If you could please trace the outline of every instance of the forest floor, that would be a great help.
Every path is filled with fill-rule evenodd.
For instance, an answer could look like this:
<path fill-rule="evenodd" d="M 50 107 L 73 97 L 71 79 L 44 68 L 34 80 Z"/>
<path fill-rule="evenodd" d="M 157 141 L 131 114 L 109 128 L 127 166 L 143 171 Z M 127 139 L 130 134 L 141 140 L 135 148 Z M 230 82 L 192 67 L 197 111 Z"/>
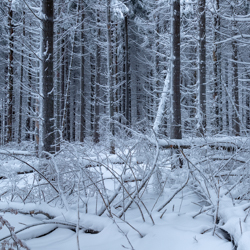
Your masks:
<path fill-rule="evenodd" d="M 0 179 L 0 221 L 2 225 L 0 232 L 0 242 L 2 249 L 22 249 L 47 250 L 118 250 L 123 249 L 146 250 L 166 250 L 229 250 L 233 249 L 244 250 L 250 250 L 250 220 L 248 216 L 250 209 L 248 179 L 248 153 L 242 151 L 232 152 L 212 149 L 208 152 L 191 149 L 185 151 L 186 162 L 182 168 L 171 171 L 166 150 L 162 150 L 157 156 L 156 149 L 141 148 L 132 154 L 132 150 L 121 150 L 115 155 L 109 155 L 105 150 L 98 148 L 98 161 L 96 152 L 93 148 L 87 154 L 89 159 L 82 155 L 83 149 L 78 145 L 66 145 L 67 150 L 50 159 L 51 165 L 46 165 L 43 159 L 33 156 L 29 147 L 16 147 L 3 148 L 1 152 L 0 166 L 2 175 Z M 123 214 L 126 203 L 129 199 L 123 191 L 128 191 L 131 199 L 136 189 L 139 194 Z M 155 171 L 140 192 L 140 185 L 155 165 Z M 47 179 L 41 177 L 50 175 L 42 168 L 54 165 L 52 169 L 56 174 Z M 83 176 L 88 176 L 90 183 L 81 184 L 85 181 L 78 173 L 84 168 Z M 129 165 L 133 175 L 123 175 L 125 165 Z M 110 201 L 101 217 L 98 213 L 108 201 Z M 68 154 L 70 148 L 74 148 L 74 158 Z M 120 176 L 124 183 L 120 187 L 117 176 Z M 95 187 L 95 191 L 84 187 L 85 184 L 89 187 Z M 115 200 L 109 199 L 116 193 Z M 137 179 L 131 181 L 131 176 Z M 12 240 L 17 242 L 17 248 Z M 124 155 L 129 156 L 125 161 Z M 78 164 L 79 169 L 73 168 Z M 101 191 L 99 196 L 97 191 Z"/>

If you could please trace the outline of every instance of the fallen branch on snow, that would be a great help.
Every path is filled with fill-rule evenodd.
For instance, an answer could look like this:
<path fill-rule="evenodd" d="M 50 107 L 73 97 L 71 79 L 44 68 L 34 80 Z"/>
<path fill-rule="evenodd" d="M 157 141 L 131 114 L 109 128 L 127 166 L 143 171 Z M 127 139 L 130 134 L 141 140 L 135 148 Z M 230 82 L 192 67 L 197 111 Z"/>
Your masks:
<path fill-rule="evenodd" d="M 34 223 L 36 224 L 29 225 L 21 229 L 14 232 L 16 234 L 17 234 L 23 231 L 33 227 L 50 224 L 54 224 L 58 227 L 61 227 L 66 228 L 64 227 L 75 230 L 77 226 L 77 224 L 75 223 L 61 221 L 53 220 L 47 220 L 49 221 L 45 221 L 38 223 Z M 96 234 L 100 232 L 95 230 L 94 230 L 90 228 L 82 227 L 84 226 L 79 226 L 80 231 L 81 230 L 84 230 L 85 233 Z M 9 235 L 4 237 L 0 239 L 0 241 L 2 241 L 8 238 L 12 237 L 12 234 Z M 1 220 L 1 215 L 0 218 Z"/>

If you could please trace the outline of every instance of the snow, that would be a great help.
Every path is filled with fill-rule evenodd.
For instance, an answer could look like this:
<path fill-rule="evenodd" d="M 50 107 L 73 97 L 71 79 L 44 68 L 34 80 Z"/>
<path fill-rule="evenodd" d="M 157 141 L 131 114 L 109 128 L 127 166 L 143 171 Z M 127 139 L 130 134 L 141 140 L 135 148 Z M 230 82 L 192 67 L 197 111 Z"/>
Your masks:
<path fill-rule="evenodd" d="M 159 130 L 159 126 L 160 126 L 163 115 L 165 111 L 165 107 L 167 99 L 167 97 L 170 87 L 169 88 L 170 82 L 170 75 L 168 71 L 166 78 L 165 79 L 163 90 L 161 96 L 160 102 L 158 106 L 158 110 L 157 113 L 153 127 L 154 132 L 157 134 L 158 134 Z"/>
<path fill-rule="evenodd" d="M 175 250 L 230 250 L 234 248 L 234 244 L 241 250 L 249 249 L 250 243 L 250 218 L 248 218 L 250 203 L 246 200 L 233 199 L 234 195 L 239 193 L 247 182 L 239 182 L 246 172 L 247 154 L 222 152 L 208 148 L 185 151 L 191 162 L 195 162 L 195 167 L 185 165 L 183 169 L 172 171 L 169 164 L 171 160 L 165 151 L 153 147 L 147 151 L 138 150 L 133 147 L 117 150 L 117 155 L 110 155 L 99 147 L 99 154 L 94 151 L 86 151 L 76 145 L 71 145 L 58 156 L 54 157 L 50 162 L 50 167 L 54 170 L 56 180 L 51 180 L 57 188 L 61 185 L 60 192 L 67 203 L 67 208 L 60 198 L 50 203 L 58 194 L 41 178 L 37 178 L 37 173 L 32 173 L 21 175 L 17 174 L 28 166 L 10 156 L 0 158 L 1 168 L 7 178 L 0 180 L 1 192 L 10 192 L 1 196 L 0 207 L 0 213 L 15 229 L 17 237 L 22 240 L 33 250 L 59 250 L 78 249 L 77 240 L 79 235 L 80 249 L 97 250 L 120 250 L 124 249 L 147 250 L 155 249 L 160 250 L 170 249 Z M 102 176 L 103 182 L 98 179 L 98 185 L 105 185 L 105 191 L 100 189 L 103 194 L 102 198 L 93 191 L 85 196 L 83 191 L 78 201 L 77 194 L 73 197 L 69 195 L 72 189 L 69 185 L 69 179 L 63 182 L 66 173 L 74 172 L 73 178 L 76 189 L 81 170 L 85 181 L 90 170 L 94 179 L 96 175 Z M 121 218 L 123 202 L 121 188 L 121 183 L 117 180 L 129 181 L 124 185 L 131 193 L 134 188 L 139 190 L 146 178 L 152 175 L 157 165 L 161 172 L 161 181 L 165 183 L 163 192 L 157 193 L 154 187 L 155 183 L 154 177 L 147 181 L 146 187 L 138 197 L 136 192 L 129 194 L 136 199 Z M 44 161 L 28 154 L 23 153 L 19 157 L 39 170 Z M 230 137 L 213 138 L 214 142 L 247 145 L 248 139 L 237 140 Z M 95 215 L 104 206 L 102 202 L 114 196 L 119 192 L 108 213 L 107 208 L 102 216 Z M 0 232 L 0 239 L 10 234 L 8 230 L 4 224 Z M 201 137 L 196 139 L 184 139 L 185 142 L 205 143 Z M 215 214 L 218 209 L 219 224 L 215 224 Z M 40 191 L 47 192 L 42 198 L 37 198 Z M 228 189 L 238 182 L 237 187 L 228 193 Z M 229 182 L 223 175 L 228 176 L 232 176 Z M 15 152 L 24 152 L 24 150 L 11 150 Z M 124 205 L 128 204 L 130 200 L 126 199 Z M 206 144 L 213 139 L 207 138 Z M 89 208 L 86 214 L 86 202 Z M 27 199 L 24 197 L 31 191 Z M 18 191 L 20 196 L 14 196 Z M 157 211 L 166 204 L 161 211 Z M 209 179 L 211 183 L 204 182 Z M 49 219 L 45 214 L 51 215 Z M 18 232 L 21 228 L 26 230 Z M 99 233 L 89 234 L 94 231 Z M 79 232 L 76 230 L 79 224 Z M 226 234 L 231 235 L 227 239 Z M 141 180 L 132 181 L 136 178 Z M 212 178 L 216 178 L 213 183 Z"/>
<path fill-rule="evenodd" d="M 110 218 L 104 218 L 89 214 L 81 214 L 81 220 L 80 224 L 84 224 L 87 227 L 93 227 L 101 231 L 99 234 L 87 234 L 82 231 L 79 232 L 80 245 L 81 249 L 96 250 L 115 250 L 124 249 L 124 247 L 131 248 L 127 240 L 118 228 L 116 222 L 121 229 L 128 237 L 135 250 L 147 250 L 151 249 L 164 250 L 167 248 L 173 250 L 179 250 L 183 249 L 192 250 L 227 250 L 232 249 L 232 243 L 211 235 L 211 232 L 200 234 L 212 226 L 213 221 L 209 216 L 203 215 L 195 219 L 191 218 L 195 207 L 191 202 L 195 196 L 186 191 L 183 196 L 188 198 L 183 201 L 180 214 L 179 209 L 182 197 L 181 194 L 173 200 L 168 206 L 168 211 L 161 220 L 160 213 L 154 212 L 152 216 L 155 222 L 154 226 L 146 216 L 146 222 L 142 223 L 141 219 L 131 209 L 128 214 L 128 219 L 132 225 L 144 235 L 143 239 L 136 231 L 117 218 L 115 224 Z M 22 239 L 26 239 L 26 242 L 30 249 L 43 250 L 41 249 L 52 250 L 77 249 L 76 232 L 65 228 L 58 228 L 49 234 L 40 238 L 30 239 L 36 235 L 40 235 L 54 229 L 56 225 L 43 225 L 36 229 L 30 229 L 17 235 Z M 19 223 L 31 224 L 39 222 L 39 218 L 17 214 L 17 215 L 6 213 L 3 216 L 18 229 L 25 226 Z M 76 221 L 76 213 L 71 211 L 57 217 L 55 220 L 63 219 L 67 221 Z M 0 230 L 0 237 L 7 235 L 7 229 Z M 147 194 L 147 205 L 152 205 L 150 201 L 152 197 Z M 174 203 L 178 211 L 171 211 Z M 95 227 L 94 224 L 99 225 L 99 228 Z M 246 242 L 247 238 L 245 235 L 244 239 Z"/>
<path fill-rule="evenodd" d="M 162 219 L 160 217 L 161 213 L 153 212 L 152 216 L 155 222 L 154 227 L 148 217 L 146 217 L 146 222 L 142 222 L 140 216 L 135 212 L 133 208 L 129 210 L 127 217 L 131 224 L 145 236 L 141 239 L 139 234 L 119 219 L 115 219 L 120 228 L 126 233 L 134 248 L 140 250 L 145 250 L 154 248 L 161 250 L 168 248 L 172 250 L 188 249 L 186 250 L 200 249 L 204 250 L 213 248 L 215 250 L 227 250 L 232 249 L 232 244 L 211 235 L 211 233 L 201 234 L 204 231 L 211 227 L 213 222 L 209 216 L 203 215 L 195 219 L 191 218 L 197 208 L 191 201 L 195 200 L 195 195 L 191 192 L 187 190 L 182 194 L 177 195 L 167 206 L 168 211 L 164 215 Z M 87 234 L 80 231 L 80 245 L 82 249 L 95 250 L 114 250 L 125 249 L 121 246 L 129 247 L 127 240 L 110 218 L 97 216 L 92 214 L 81 214 L 80 224 L 94 229 L 101 232 L 98 234 Z M 51 250 L 62 249 L 77 249 L 76 233 L 68 229 L 62 228 L 58 228 L 51 233 L 40 238 L 28 240 L 27 239 L 31 238 L 36 235 L 40 235 L 55 228 L 55 225 L 43 225 L 36 229 L 30 229 L 17 235 L 22 239 L 25 239 L 29 247 L 36 250 L 43 249 Z M 57 216 L 54 220 L 61 221 L 59 220 L 75 222 L 77 220 L 76 216 L 76 212 L 72 211 L 67 212 L 56 208 L 50 208 L 45 204 L 38 205 L 32 204 L 21 205 L 17 203 L 0 203 L 2 209 L 9 207 L 20 209 L 24 211 L 41 209 Z M 19 223 L 29 224 L 33 224 L 40 221 L 39 217 L 32 217 L 29 215 L 16 215 L 5 213 L 3 216 L 13 225 L 18 229 L 24 226 Z M 153 207 L 154 200 L 152 195 L 148 194 L 145 199 L 148 207 Z M 4 237 L 7 233 L 6 229 L 0 230 L 0 237 Z M 161 203 L 168 197 L 161 197 L 159 203 Z M 168 189 L 169 197 L 172 190 Z M 171 210 L 175 204 L 175 211 Z M 185 198 L 182 202 L 183 196 Z M 232 212 L 226 211 L 230 214 Z"/>

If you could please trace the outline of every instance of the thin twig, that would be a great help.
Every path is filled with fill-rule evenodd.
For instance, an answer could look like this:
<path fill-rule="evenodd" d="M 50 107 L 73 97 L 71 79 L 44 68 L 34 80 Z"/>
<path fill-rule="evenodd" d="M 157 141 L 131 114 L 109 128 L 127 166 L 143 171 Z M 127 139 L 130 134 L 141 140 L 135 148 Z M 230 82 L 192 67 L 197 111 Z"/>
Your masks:
<path fill-rule="evenodd" d="M 142 239 L 144 237 L 140 232 L 129 223 L 121 218 L 120 218 L 116 215 L 113 213 L 112 213 L 114 216 L 121 220 L 128 225 L 137 232 L 140 236 Z"/>
<path fill-rule="evenodd" d="M 187 178 L 183 185 L 169 198 L 166 202 L 157 209 L 157 212 L 160 212 L 165 206 L 169 204 L 176 195 L 181 191 L 182 191 L 182 190 L 187 184 L 189 180 L 190 175 L 190 171 L 189 170 Z"/>
<path fill-rule="evenodd" d="M 58 193 L 59 193 L 59 192 L 53 184 L 40 172 L 34 167 L 25 161 L 17 157 L 16 156 L 9 153 L 7 154 L 6 152 L 6 156 L 7 155 L 16 159 L 25 164 L 31 168 L 36 172 L 47 181 L 54 190 Z M 7 149 L 6 151 L 8 152 Z"/>

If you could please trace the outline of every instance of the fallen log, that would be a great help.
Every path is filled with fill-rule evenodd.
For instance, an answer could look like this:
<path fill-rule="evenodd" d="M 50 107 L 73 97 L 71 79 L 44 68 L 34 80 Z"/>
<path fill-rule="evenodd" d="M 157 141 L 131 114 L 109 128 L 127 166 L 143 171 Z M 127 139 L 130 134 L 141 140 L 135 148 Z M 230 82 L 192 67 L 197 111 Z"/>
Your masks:
<path fill-rule="evenodd" d="M 75 223 L 61 221 L 53 220 L 47 220 L 49 221 L 44 221 L 37 223 L 29 225 L 21 229 L 14 232 L 16 234 L 17 234 L 23 231 L 33 227 L 37 227 L 38 226 L 51 224 L 57 226 L 55 227 L 60 227 L 67 228 L 75 230 L 77 226 L 77 224 Z M 86 227 L 80 225 L 79 228 L 80 230 L 84 230 L 84 233 L 95 234 L 99 233 L 99 231 L 94 230 L 90 228 L 86 228 Z M 2 241 L 11 237 L 12 236 L 10 233 L 9 235 L 4 237 L 0 239 L 0 241 Z"/>
<path fill-rule="evenodd" d="M 248 140 L 248 138 L 228 137 L 207 137 L 205 138 L 190 138 L 176 139 L 172 139 L 166 138 L 158 139 L 159 147 L 165 149 L 189 149 L 197 147 L 200 148 L 208 147 L 213 149 L 220 150 L 227 150 L 228 152 L 232 152 L 236 151 L 236 150 L 246 146 L 250 146 L 250 144 Z M 151 138 L 147 138 L 151 143 L 156 144 L 155 140 Z"/>
<path fill-rule="evenodd" d="M 0 150 L 0 154 L 7 155 L 22 156 L 37 156 L 36 153 L 27 151 L 15 150 Z"/>

